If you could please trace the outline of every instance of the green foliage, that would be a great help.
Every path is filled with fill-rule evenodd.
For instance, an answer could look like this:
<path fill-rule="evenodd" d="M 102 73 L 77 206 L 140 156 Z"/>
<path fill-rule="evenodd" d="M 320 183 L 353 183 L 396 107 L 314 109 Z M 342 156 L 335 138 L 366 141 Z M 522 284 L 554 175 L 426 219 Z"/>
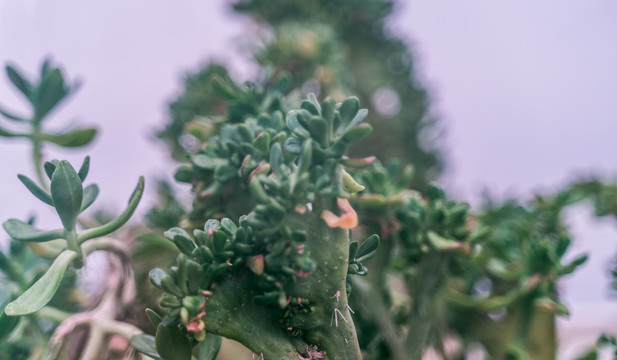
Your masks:
<path fill-rule="evenodd" d="M 84 254 L 98 249 L 98 247 L 88 247 L 84 244 L 87 240 L 106 235 L 116 230 L 126 222 L 135 210 L 143 192 L 144 180 L 141 178 L 130 200 L 127 209 L 115 219 L 101 226 L 77 232 L 76 226 L 78 215 L 94 201 L 98 192 L 97 187 L 88 186 L 85 199 L 82 181 L 87 175 L 89 164 L 89 158 L 87 157 L 78 174 L 68 161 L 54 161 L 46 164 L 46 169 L 51 180 L 50 193 L 41 188 L 28 178 L 22 175 L 20 179 L 35 196 L 47 204 L 54 207 L 63 225 L 62 229 L 42 231 L 29 224 L 16 219 L 10 219 L 4 222 L 3 226 L 12 239 L 18 241 L 43 243 L 50 242 L 55 243 L 50 248 L 40 244 L 38 249 L 53 253 L 60 250 L 51 266 L 42 277 L 15 300 L 6 306 L 5 313 L 10 316 L 27 315 L 40 310 L 48 303 L 56 292 L 67 269 L 73 261 L 77 259 L 77 265 L 82 266 Z M 58 249 L 55 245 L 58 239 L 65 240 L 64 244 Z"/>

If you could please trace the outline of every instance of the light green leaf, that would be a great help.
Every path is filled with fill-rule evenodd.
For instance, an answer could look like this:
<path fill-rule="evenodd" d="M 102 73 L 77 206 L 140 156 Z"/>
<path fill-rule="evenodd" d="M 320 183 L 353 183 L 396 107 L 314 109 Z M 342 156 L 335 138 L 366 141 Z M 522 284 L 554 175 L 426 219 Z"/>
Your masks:
<path fill-rule="evenodd" d="M 77 257 L 77 253 L 67 249 L 58 256 L 44 275 L 19 297 L 14 301 L 7 305 L 5 311 L 7 315 L 14 316 L 26 315 L 36 312 L 45 306 L 55 294 L 68 267 L 73 260 Z"/>
<path fill-rule="evenodd" d="M 199 344 L 199 351 L 198 360 L 215 360 L 219 352 L 222 342 L 222 337 L 208 332 L 204 341 Z"/>
<path fill-rule="evenodd" d="M 64 230 L 59 229 L 48 231 L 42 231 L 35 228 L 29 224 L 17 219 L 9 219 L 3 223 L 3 227 L 10 237 L 17 241 L 40 242 L 44 242 L 64 237 Z"/>

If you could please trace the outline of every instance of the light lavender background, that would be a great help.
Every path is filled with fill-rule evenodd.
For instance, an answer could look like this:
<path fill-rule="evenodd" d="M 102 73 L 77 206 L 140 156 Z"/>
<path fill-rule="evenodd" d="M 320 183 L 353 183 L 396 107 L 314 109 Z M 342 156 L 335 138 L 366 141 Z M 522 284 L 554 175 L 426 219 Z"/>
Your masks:
<path fill-rule="evenodd" d="M 615 138 L 617 131 L 617 2 L 611 0 L 481 1 L 418 0 L 402 3 L 392 23 L 393 31 L 408 38 L 415 51 L 422 79 L 432 91 L 435 111 L 442 119 L 447 131 L 449 170 L 441 181 L 460 198 L 478 204 L 480 191 L 487 189 L 501 197 L 512 195 L 528 197 L 535 191 L 550 191 L 576 176 L 592 173 L 616 179 L 617 165 Z M 85 85 L 51 121 L 64 125 L 74 122 L 95 124 L 102 130 L 95 144 L 77 155 L 48 147 L 48 158 L 61 157 L 78 162 L 86 152 L 94 158 L 90 181 L 96 181 L 103 189 L 99 202 L 120 211 L 140 174 L 145 174 L 150 185 L 163 172 L 171 173 L 165 152 L 151 140 L 153 130 L 161 126 L 167 103 L 180 89 L 180 76 L 207 58 L 226 62 L 241 80 L 252 73 L 238 44 L 252 34 L 253 26 L 244 18 L 231 15 L 227 1 L 122 1 L 86 2 L 74 0 L 41 1 L 33 0 L 0 0 L 0 64 L 13 60 L 31 75 L 37 70 L 43 57 L 50 54 L 65 66 L 71 78 L 82 77 Z M 589 207 L 581 206 L 567 214 L 578 238 L 571 255 L 590 250 L 593 259 L 584 269 L 562 283 L 562 291 L 573 314 L 569 322 L 560 322 L 560 332 L 566 339 L 560 358 L 571 358 L 572 351 L 604 330 L 617 331 L 617 303 L 607 301 L 608 287 L 607 264 L 617 251 L 617 224 L 612 220 L 593 221 Z M 56 226 L 55 217 L 21 187 L 14 172 L 32 174 L 27 147 L 17 141 L 0 141 L 0 220 L 28 215 L 35 208 L 43 226 Z M 4 73 L 0 77 L 0 102 L 16 110 L 22 109 L 22 99 L 10 90 Z"/>

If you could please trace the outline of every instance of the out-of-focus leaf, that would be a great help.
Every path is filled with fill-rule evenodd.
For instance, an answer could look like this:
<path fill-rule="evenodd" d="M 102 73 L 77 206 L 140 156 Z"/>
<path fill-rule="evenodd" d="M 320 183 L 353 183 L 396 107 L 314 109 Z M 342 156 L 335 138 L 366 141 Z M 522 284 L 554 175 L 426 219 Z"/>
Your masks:
<path fill-rule="evenodd" d="M 206 335 L 206 339 L 199 344 L 199 353 L 198 360 L 215 360 L 219 352 L 222 343 L 222 339 L 220 336 L 213 334 L 209 333 Z"/>
<path fill-rule="evenodd" d="M 77 128 L 63 134 L 42 134 L 42 140 L 50 142 L 63 147 L 78 147 L 83 146 L 89 143 L 93 140 L 97 133 L 97 128 Z"/>
<path fill-rule="evenodd" d="M 19 297 L 8 305 L 5 310 L 6 314 L 12 316 L 27 315 L 38 311 L 46 305 L 52 298 L 55 294 L 67 269 L 70 264 L 76 257 L 77 253 L 70 250 L 66 250 L 59 255 L 44 275 Z"/>

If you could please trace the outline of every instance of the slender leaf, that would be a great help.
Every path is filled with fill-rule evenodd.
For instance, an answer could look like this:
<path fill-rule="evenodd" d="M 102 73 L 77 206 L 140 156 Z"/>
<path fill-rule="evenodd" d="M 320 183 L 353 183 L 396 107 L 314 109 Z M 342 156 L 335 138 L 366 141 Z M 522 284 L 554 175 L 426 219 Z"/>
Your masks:
<path fill-rule="evenodd" d="M 0 108 L 0 114 L 9 119 L 12 120 L 20 122 L 25 122 L 26 120 L 24 117 L 17 115 L 3 108 Z"/>
<path fill-rule="evenodd" d="M 64 147 L 78 147 L 83 146 L 89 143 L 93 140 L 97 133 L 97 128 L 77 128 L 63 134 L 42 134 L 41 139 L 55 144 Z"/>
<path fill-rule="evenodd" d="M 18 173 L 18 178 L 35 197 L 47 204 L 54 207 L 54 204 L 51 196 L 48 192 L 44 190 L 35 182 L 26 176 Z"/>
<path fill-rule="evenodd" d="M 145 311 L 148 318 L 152 325 L 156 328 L 162 322 L 162 318 L 153 310 L 147 307 Z"/>
<path fill-rule="evenodd" d="M 59 229 L 48 231 L 42 231 L 35 228 L 29 224 L 17 219 L 9 219 L 3 223 L 3 227 L 12 239 L 20 241 L 37 242 L 44 242 L 64 237 L 64 230 Z"/>
<path fill-rule="evenodd" d="M 86 156 L 83 161 L 81 166 L 78 172 L 78 175 L 82 181 L 82 182 L 85 181 L 86 178 L 88 174 L 90 166 L 90 157 L 88 156 Z"/>
<path fill-rule="evenodd" d="M 44 169 L 49 179 L 51 180 L 53 173 L 55 170 L 59 162 L 58 160 L 53 160 L 50 162 L 45 162 L 44 167 Z"/>
<path fill-rule="evenodd" d="M 156 350 L 155 337 L 151 335 L 146 334 L 138 334 L 131 337 L 131 343 L 134 348 L 138 351 L 156 360 L 163 360 L 159 355 Z"/>
<path fill-rule="evenodd" d="M 66 250 L 59 255 L 44 275 L 25 292 L 14 301 L 7 305 L 5 311 L 7 315 L 13 316 L 26 315 L 36 312 L 45 306 L 55 294 L 67 269 L 70 264 L 76 257 L 77 253 L 70 250 Z"/>
<path fill-rule="evenodd" d="M 96 199 L 99 193 L 99 189 L 97 185 L 95 184 L 91 184 L 84 189 L 82 203 L 80 211 L 82 212 L 86 210 Z"/>
<path fill-rule="evenodd" d="M 6 65 L 6 71 L 8 76 L 10 80 L 22 93 L 26 98 L 31 99 L 32 93 L 32 84 L 19 73 L 15 68 L 10 65 Z"/>
<path fill-rule="evenodd" d="M 140 177 L 137 185 L 131 197 L 130 197 L 128 206 L 118 217 L 104 225 L 94 228 L 85 230 L 80 233 L 78 242 L 81 243 L 89 239 L 106 235 L 118 229 L 128 221 L 134 212 L 138 205 L 144 190 L 144 178 Z"/>
<path fill-rule="evenodd" d="M 376 250 L 379 244 L 380 240 L 378 235 L 374 234 L 373 234 L 363 242 L 356 252 L 356 257 L 359 261 L 363 261 L 359 259 L 361 259 L 365 257 Z M 362 259 L 365 260 L 367 259 Z"/>

